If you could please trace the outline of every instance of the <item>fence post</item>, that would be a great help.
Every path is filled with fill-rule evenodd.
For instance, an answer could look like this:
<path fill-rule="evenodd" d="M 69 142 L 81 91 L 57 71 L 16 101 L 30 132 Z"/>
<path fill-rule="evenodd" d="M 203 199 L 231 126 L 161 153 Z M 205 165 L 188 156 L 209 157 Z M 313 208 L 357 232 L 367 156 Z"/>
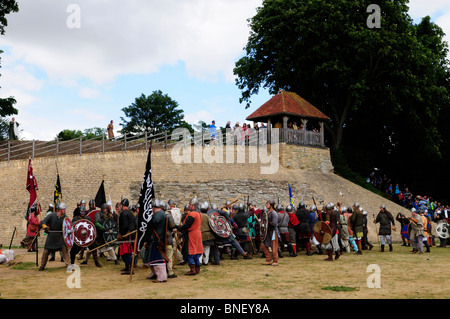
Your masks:
<path fill-rule="evenodd" d="M 145 139 L 145 149 L 148 150 L 148 141 L 147 130 L 144 131 Z"/>
<path fill-rule="evenodd" d="M 35 155 L 35 141 L 33 138 L 32 145 L 32 158 L 34 161 Z"/>
<path fill-rule="evenodd" d="M 167 136 L 167 129 L 164 133 L 165 135 L 165 143 L 164 148 L 167 149 L 167 143 L 168 145 Z"/>
<path fill-rule="evenodd" d="M 10 148 L 11 150 L 10 140 L 8 140 L 8 164 L 10 161 Z"/>
<path fill-rule="evenodd" d="M 105 133 L 103 133 L 102 136 L 102 152 L 104 155 L 105 149 Z"/>
<path fill-rule="evenodd" d="M 80 156 L 82 156 L 82 138 L 80 135 Z"/>
<path fill-rule="evenodd" d="M 58 157 L 59 153 L 59 139 L 60 138 L 56 137 L 56 157 Z"/>
<path fill-rule="evenodd" d="M 128 150 L 127 149 L 127 145 L 126 132 L 124 135 L 124 151 Z"/>

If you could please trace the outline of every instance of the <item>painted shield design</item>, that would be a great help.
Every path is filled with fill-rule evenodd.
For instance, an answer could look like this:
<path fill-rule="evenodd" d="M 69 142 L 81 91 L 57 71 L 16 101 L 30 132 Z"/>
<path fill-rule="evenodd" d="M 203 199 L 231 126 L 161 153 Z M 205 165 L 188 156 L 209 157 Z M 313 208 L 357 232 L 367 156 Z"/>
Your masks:
<path fill-rule="evenodd" d="M 93 210 L 88 213 L 87 214 L 88 218 L 89 216 L 94 223 L 95 221 L 95 215 L 101 211 L 99 210 Z"/>
<path fill-rule="evenodd" d="M 103 225 L 104 227 L 103 237 L 106 243 L 114 240 L 117 238 L 119 231 L 118 233 L 118 228 L 116 223 L 115 222 L 112 218 L 107 218 L 109 219 L 106 219 Z"/>
<path fill-rule="evenodd" d="M 213 232 L 219 236 L 219 237 L 226 238 L 230 237 L 232 233 L 232 229 L 230 225 L 225 217 L 221 216 L 219 212 L 214 212 L 209 215 L 209 224 Z"/>
<path fill-rule="evenodd" d="M 446 239 L 449 238 L 448 228 L 448 224 L 447 226 L 446 222 L 440 222 L 436 227 L 436 232 L 439 237 L 442 238 Z"/>
<path fill-rule="evenodd" d="M 73 226 L 69 218 L 66 217 L 63 222 L 63 230 L 62 228 L 63 236 L 64 240 L 68 248 L 70 248 L 73 246 L 74 240 L 74 231 Z"/>
<path fill-rule="evenodd" d="M 332 233 L 331 229 L 327 223 L 325 222 L 319 221 L 314 225 L 313 229 L 313 233 L 315 238 L 322 244 L 326 244 L 330 242 L 332 237 Z"/>
<path fill-rule="evenodd" d="M 405 239 L 409 239 L 409 224 L 407 225 L 405 225 L 402 229 L 401 233 L 402 235 Z"/>
<path fill-rule="evenodd" d="M 73 225 L 74 229 L 74 240 L 75 244 L 81 247 L 86 247 L 90 245 L 95 241 L 96 235 L 96 229 L 94 224 L 88 220 L 84 219 L 80 219 L 82 220 L 79 220 Z"/>
<path fill-rule="evenodd" d="M 262 211 L 260 217 L 261 217 L 260 222 L 260 236 L 262 241 L 264 241 L 266 239 L 268 230 L 268 212 L 264 211 Z"/>

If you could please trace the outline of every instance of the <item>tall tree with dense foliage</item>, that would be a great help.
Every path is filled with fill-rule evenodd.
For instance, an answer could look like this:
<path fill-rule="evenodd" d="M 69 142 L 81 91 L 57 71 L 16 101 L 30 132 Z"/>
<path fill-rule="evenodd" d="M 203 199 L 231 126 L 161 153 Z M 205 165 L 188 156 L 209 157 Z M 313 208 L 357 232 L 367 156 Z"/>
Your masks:
<path fill-rule="evenodd" d="M 122 122 L 120 125 L 124 128 L 120 131 L 123 133 L 141 133 L 146 131 L 153 133 L 157 133 L 173 129 L 179 127 L 190 127 L 184 120 L 183 110 L 178 108 L 179 106 L 177 102 L 160 90 L 155 90 L 148 96 L 142 94 L 134 100 L 136 101 L 129 106 L 122 109 L 125 114 L 126 118 L 121 117 Z"/>
<path fill-rule="evenodd" d="M 274 95 L 281 89 L 296 92 L 332 118 L 325 126 L 328 145 L 335 160 L 339 158 L 356 170 L 363 173 L 375 166 L 391 167 L 393 172 L 400 173 L 399 167 L 410 170 L 403 175 L 411 174 L 411 169 L 430 159 L 442 161 L 444 156 L 442 152 L 448 129 L 442 124 L 442 118 L 449 118 L 450 106 L 450 78 L 447 43 L 443 41 L 444 32 L 426 16 L 416 25 L 408 14 L 408 0 L 388 0 L 374 1 L 380 6 L 380 28 L 368 26 L 372 13 L 368 8 L 374 0 L 265 0 L 254 17 L 248 20 L 251 30 L 245 50 L 245 55 L 236 62 L 234 72 L 237 77 L 236 83 L 242 94 L 240 101 L 250 108 L 252 96 L 258 93 L 260 88 L 266 88 Z M 420 156 L 413 156 L 419 152 Z"/>
<path fill-rule="evenodd" d="M 237 61 L 234 72 L 237 76 L 236 82 L 242 93 L 241 101 L 250 106 L 252 95 L 257 94 L 260 88 L 264 87 L 274 94 L 280 89 L 296 92 L 332 118 L 326 126 L 329 136 L 329 146 L 335 150 L 343 146 L 344 128 L 371 122 L 371 133 L 382 139 L 381 143 L 395 149 L 396 143 L 391 142 L 401 136 L 396 130 L 396 121 L 386 119 L 401 119 L 420 127 L 435 127 L 439 111 L 436 102 L 448 104 L 448 64 L 445 58 L 448 48 L 442 41 L 442 30 L 435 25 L 427 29 L 423 28 L 425 21 L 416 26 L 409 16 L 406 0 L 387 1 L 377 1 L 381 10 L 381 28 L 369 28 L 367 22 L 369 15 L 366 8 L 374 1 L 360 0 L 265 0 L 255 16 L 249 20 L 251 33 L 245 48 L 246 55 Z M 421 143 L 430 152 L 439 153 L 440 135 L 436 129 L 420 131 Z M 433 33 L 432 43 L 426 43 L 422 32 Z M 430 45 L 436 46 L 430 50 Z"/>

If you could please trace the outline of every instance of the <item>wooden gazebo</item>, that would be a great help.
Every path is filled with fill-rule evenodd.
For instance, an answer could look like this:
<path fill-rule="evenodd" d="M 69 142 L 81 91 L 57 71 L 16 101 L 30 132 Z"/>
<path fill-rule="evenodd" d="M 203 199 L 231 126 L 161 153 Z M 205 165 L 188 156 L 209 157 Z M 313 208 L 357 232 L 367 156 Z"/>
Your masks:
<path fill-rule="evenodd" d="M 293 142 L 301 144 L 308 144 L 324 146 L 324 121 L 330 120 L 330 118 L 296 93 L 280 90 L 279 92 L 245 119 L 249 121 L 267 123 L 267 129 L 278 128 L 282 129 L 282 137 L 284 142 Z M 307 129 L 309 121 L 318 122 L 318 129 L 313 131 Z M 289 125 L 293 123 L 299 123 L 298 127 Z"/>

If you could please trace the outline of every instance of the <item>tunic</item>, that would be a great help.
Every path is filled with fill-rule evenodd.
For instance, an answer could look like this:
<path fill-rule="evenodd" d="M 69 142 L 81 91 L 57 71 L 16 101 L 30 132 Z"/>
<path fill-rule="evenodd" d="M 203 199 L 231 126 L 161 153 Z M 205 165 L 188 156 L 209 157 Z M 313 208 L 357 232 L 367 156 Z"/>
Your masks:
<path fill-rule="evenodd" d="M 341 238 L 345 240 L 349 238 L 348 224 L 348 220 L 346 216 L 343 213 L 342 215 L 341 213 L 339 222 L 342 227 L 341 228 Z"/>
<path fill-rule="evenodd" d="M 151 229 L 147 230 L 151 232 L 151 243 L 150 256 L 148 265 L 156 266 L 165 264 L 165 260 L 161 252 L 165 252 L 166 240 L 166 213 L 162 210 L 158 211 L 153 213 L 153 216 L 150 222 Z"/>
<path fill-rule="evenodd" d="M 57 216 L 57 213 L 52 213 L 46 217 L 41 223 L 41 225 L 47 225 L 50 231 L 59 231 L 57 232 L 50 232 L 48 233 L 44 248 L 48 250 L 61 250 L 64 244 L 65 246 L 64 238 L 62 234 L 62 229 L 64 220 L 67 216 L 65 214 L 60 217 Z"/>
<path fill-rule="evenodd" d="M 355 210 L 352 215 L 350 219 L 350 223 L 352 227 L 353 231 L 356 236 L 356 238 L 362 238 L 363 236 L 363 217 L 364 217 L 363 213 L 359 210 Z"/>
<path fill-rule="evenodd" d="M 209 218 L 207 214 L 206 213 L 202 213 L 201 229 L 202 241 L 204 246 L 207 246 L 214 245 L 214 241 L 215 237 L 213 233 L 209 224 Z"/>
<path fill-rule="evenodd" d="M 123 236 L 135 230 L 136 228 L 135 219 L 132 213 L 129 209 L 125 209 L 127 210 L 122 211 L 119 217 L 119 234 Z M 133 251 L 133 246 L 130 241 L 125 243 L 121 243 L 119 247 L 120 247 L 120 254 L 121 256 L 125 254 L 131 254 Z M 125 240 L 134 240 L 135 236 L 135 233 L 125 238 L 123 239 Z"/>
<path fill-rule="evenodd" d="M 379 235 L 384 236 L 391 235 L 391 222 L 393 226 L 394 225 L 396 224 L 393 217 L 391 213 L 386 211 L 385 212 L 381 211 L 380 211 L 376 218 L 375 223 L 380 223 L 379 234 Z"/>
<path fill-rule="evenodd" d="M 249 228 L 248 218 L 250 217 L 250 212 L 244 212 L 239 211 L 234 215 L 233 219 L 237 225 L 237 230 L 236 234 L 239 241 L 250 241 Z"/>
<path fill-rule="evenodd" d="M 277 237 L 278 227 L 278 215 L 276 211 L 272 210 L 272 211 L 268 213 L 268 222 L 267 235 L 264 241 L 264 245 L 267 247 L 271 247 L 272 246 L 272 242 L 275 238 L 276 235 Z"/>
<path fill-rule="evenodd" d="M 30 214 L 28 221 L 28 224 L 26 236 L 35 237 L 38 232 L 40 224 L 40 222 L 38 218 L 35 214 Z"/>
<path fill-rule="evenodd" d="M 297 229 L 298 235 L 300 239 L 312 238 L 312 234 L 309 222 L 310 216 L 310 211 L 306 209 L 298 209 L 296 213 L 297 218 L 299 222 L 298 231 Z"/>
<path fill-rule="evenodd" d="M 186 256 L 191 255 L 203 254 L 203 245 L 202 241 L 201 228 L 202 214 L 198 212 L 192 211 L 194 212 L 188 212 L 182 226 L 178 227 L 178 230 L 184 231 L 184 240 L 182 250 L 182 254 Z"/>

